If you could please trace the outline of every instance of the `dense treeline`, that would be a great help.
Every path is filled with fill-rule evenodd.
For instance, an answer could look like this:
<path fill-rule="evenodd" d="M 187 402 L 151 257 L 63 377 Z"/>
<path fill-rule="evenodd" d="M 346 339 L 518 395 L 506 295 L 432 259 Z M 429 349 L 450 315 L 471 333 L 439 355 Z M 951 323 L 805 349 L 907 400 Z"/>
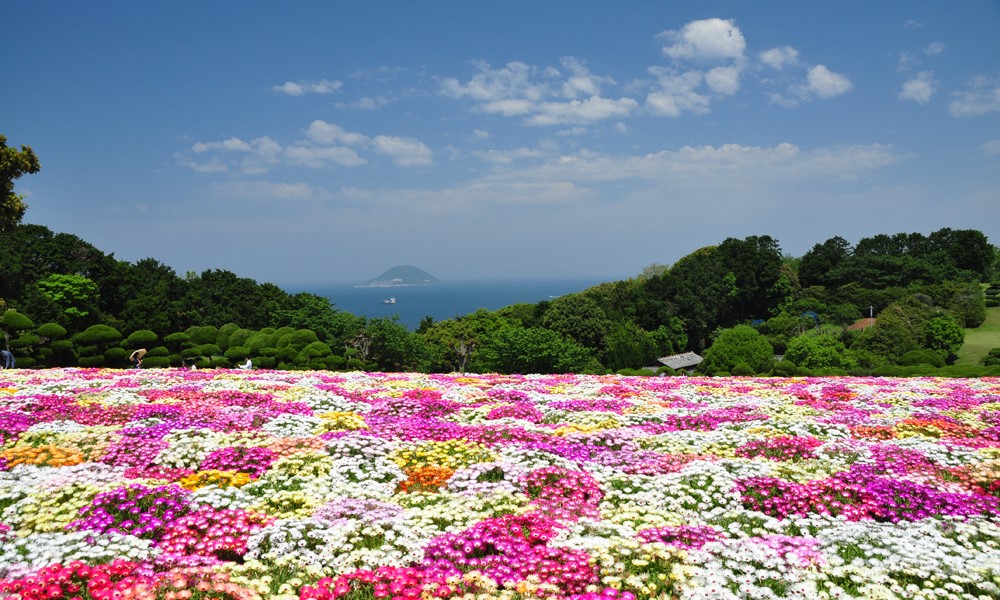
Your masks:
<path fill-rule="evenodd" d="M 281 368 L 523 372 L 602 372 L 641 368 L 661 356 L 690 350 L 705 354 L 701 369 L 709 373 L 883 372 L 909 364 L 942 365 L 954 360 L 966 328 L 980 324 L 997 295 L 980 284 L 997 280 L 997 251 L 979 231 L 942 229 L 926 236 L 918 233 L 873 236 L 852 245 L 839 236 L 818 244 L 800 258 L 785 257 L 777 241 L 768 236 L 730 238 L 687 255 L 669 267 L 653 265 L 636 278 L 602 284 L 581 292 L 534 304 L 520 304 L 437 322 L 427 318 L 414 333 L 393 319 L 366 319 L 336 309 L 328 299 L 307 293 L 290 294 L 269 283 L 259 283 L 219 269 L 179 275 L 151 257 L 132 263 L 115 259 L 73 235 L 53 232 L 42 226 L 20 224 L 0 235 L 0 295 L 4 343 L 18 355 L 18 366 L 125 366 L 131 349 L 147 347 L 146 366 L 228 367 L 249 359 L 258 367 Z M 870 326 L 855 332 L 846 327 L 865 317 L 873 317 Z M 775 353 L 787 359 L 775 364 Z"/>

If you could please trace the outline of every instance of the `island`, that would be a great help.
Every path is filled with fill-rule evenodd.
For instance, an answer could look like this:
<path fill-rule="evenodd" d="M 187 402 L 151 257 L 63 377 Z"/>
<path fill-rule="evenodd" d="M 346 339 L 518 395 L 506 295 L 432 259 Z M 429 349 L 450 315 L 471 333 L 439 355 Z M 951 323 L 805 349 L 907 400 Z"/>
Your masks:
<path fill-rule="evenodd" d="M 394 266 L 375 278 L 354 287 L 394 287 L 419 286 L 439 284 L 440 281 L 425 271 L 417 267 L 409 265 Z"/>

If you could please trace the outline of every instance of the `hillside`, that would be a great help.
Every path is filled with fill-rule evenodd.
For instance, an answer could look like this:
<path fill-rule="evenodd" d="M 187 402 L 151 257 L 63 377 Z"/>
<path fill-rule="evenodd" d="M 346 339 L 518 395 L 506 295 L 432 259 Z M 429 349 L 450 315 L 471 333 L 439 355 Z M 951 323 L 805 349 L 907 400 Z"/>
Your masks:
<path fill-rule="evenodd" d="M 1000 307 L 986 308 L 986 319 L 978 328 L 967 329 L 964 344 L 958 354 L 957 365 L 964 366 L 973 366 L 979 364 L 979 362 L 991 349 L 1000 347 Z"/>
<path fill-rule="evenodd" d="M 394 266 L 377 277 L 367 281 L 356 287 L 392 287 L 413 286 L 432 285 L 440 283 L 440 281 L 425 271 L 417 267 L 409 265 Z"/>

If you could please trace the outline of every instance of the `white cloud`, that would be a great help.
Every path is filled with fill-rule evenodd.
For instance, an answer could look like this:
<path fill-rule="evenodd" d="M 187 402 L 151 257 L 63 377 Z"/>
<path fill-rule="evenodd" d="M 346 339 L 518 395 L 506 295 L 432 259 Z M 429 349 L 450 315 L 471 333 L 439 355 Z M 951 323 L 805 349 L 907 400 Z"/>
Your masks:
<path fill-rule="evenodd" d="M 937 87 L 931 71 L 923 71 L 913 78 L 905 82 L 899 95 L 899 100 L 904 100 L 913 101 L 919 104 L 926 104 L 931 98 L 936 91 Z"/>
<path fill-rule="evenodd" d="M 534 109 L 535 114 L 526 120 L 528 124 L 541 126 L 586 123 L 590 123 L 610 118 L 626 116 L 638 107 L 638 103 L 630 98 L 610 99 L 594 96 L 584 100 L 572 100 L 568 102 L 546 102 L 538 104 Z"/>
<path fill-rule="evenodd" d="M 695 71 L 689 71 L 679 75 L 672 74 L 667 71 L 655 68 L 650 71 L 657 76 L 658 89 L 648 94 L 646 98 L 646 107 L 655 114 L 670 117 L 678 117 L 685 111 L 701 114 L 709 112 L 710 100 L 708 96 L 698 93 L 697 90 L 703 81 L 702 73 Z"/>
<path fill-rule="evenodd" d="M 740 78 L 742 70 L 739 66 L 727 66 L 725 67 L 716 67 L 709 70 L 705 75 L 705 82 L 711 90 L 719 94 L 728 95 L 733 95 L 740 89 Z"/>
<path fill-rule="evenodd" d="M 199 154 L 214 150 L 249 152 L 254 148 L 248 143 L 234 137 L 220 142 L 195 143 L 191 148 L 194 152 Z"/>
<path fill-rule="evenodd" d="M 324 146 L 320 147 L 302 146 L 295 146 L 285 149 L 285 155 L 289 164 L 306 166 L 312 168 L 323 168 L 333 163 L 349 167 L 362 165 L 368 162 L 361 157 L 351 148 L 340 146 Z"/>
<path fill-rule="evenodd" d="M 984 143 L 981 147 L 984 152 L 989 155 L 1000 155 L 1000 139 L 993 139 Z"/>
<path fill-rule="evenodd" d="M 846 76 L 832 72 L 825 65 L 817 65 L 810 69 L 807 78 L 807 93 L 824 99 L 834 97 L 852 90 L 852 84 Z"/>
<path fill-rule="evenodd" d="M 412 139 L 380 135 L 371 139 L 371 146 L 377 152 L 391 157 L 393 162 L 401 166 L 425 166 L 433 163 L 433 153 L 428 147 L 418 140 Z"/>
<path fill-rule="evenodd" d="M 234 137 L 218 142 L 200 142 L 193 145 L 190 153 L 177 156 L 179 163 L 193 170 L 203 172 L 221 172 L 233 169 L 244 174 L 262 174 L 280 166 L 301 166 L 317 169 L 327 168 L 331 166 L 354 167 L 367 164 L 368 160 L 360 154 L 358 150 L 368 150 L 390 157 L 395 164 L 402 166 L 423 166 L 433 163 L 433 151 L 417 139 L 381 135 L 371 138 L 363 134 L 347 131 L 338 125 L 317 120 L 311 123 L 305 131 L 306 138 L 285 146 L 266 136 L 246 142 Z M 198 161 L 192 155 L 205 155 L 206 159 Z"/>
<path fill-rule="evenodd" d="M 742 33 L 732 20 L 714 18 L 687 23 L 680 31 L 669 30 L 661 33 L 660 36 L 666 38 L 672 45 L 662 48 L 665 55 L 676 60 L 689 60 L 697 62 L 723 62 L 731 60 L 743 60 L 746 44 Z"/>
<path fill-rule="evenodd" d="M 546 154 L 542 150 L 522 147 L 511 150 L 498 150 L 474 151 L 472 155 L 482 161 L 491 164 L 508 165 L 521 160 L 543 158 Z"/>
<path fill-rule="evenodd" d="M 533 68 L 522 62 L 511 62 L 499 69 L 495 69 L 483 61 L 475 61 L 474 65 L 480 72 L 464 84 L 453 78 L 447 78 L 442 81 L 442 94 L 456 98 L 466 98 L 486 102 L 492 102 L 503 99 L 520 98 L 529 101 L 539 101 L 548 94 L 547 85 L 532 82 Z"/>
<path fill-rule="evenodd" d="M 949 105 L 949 111 L 952 116 L 960 117 L 979 116 L 995 112 L 1000 112 L 1000 77 L 979 76 L 972 81 L 968 89 L 952 93 L 955 98 Z"/>
<path fill-rule="evenodd" d="M 899 54 L 896 68 L 897 72 L 906 71 L 915 68 L 921 64 L 921 60 L 911 52 L 903 51 Z"/>
<path fill-rule="evenodd" d="M 238 181 L 222 182 L 212 186 L 215 193 L 221 196 L 252 200 L 281 200 L 285 201 L 319 199 L 330 197 L 330 193 L 323 188 L 304 183 L 291 183 L 260 181 Z"/>
<path fill-rule="evenodd" d="M 911 18 L 905 20 L 902 26 L 905 29 L 918 29 L 923 27 L 922 23 Z"/>
<path fill-rule="evenodd" d="M 675 150 L 666 150 L 639 156 L 616 156 L 583 150 L 576 154 L 563 156 L 543 164 L 505 172 L 502 176 L 522 181 L 541 180 L 552 181 L 589 182 L 635 180 L 646 180 L 652 184 L 687 185 L 701 187 L 725 180 L 760 185 L 771 185 L 777 182 L 851 180 L 863 174 L 904 160 L 891 146 L 877 144 L 803 150 L 795 144 L 783 143 L 772 147 L 762 147 L 727 144 L 716 146 L 685 146 Z"/>
<path fill-rule="evenodd" d="M 464 84 L 453 78 L 443 79 L 440 92 L 449 97 L 470 99 L 478 103 L 478 109 L 486 113 L 512 117 L 524 117 L 525 124 L 539 126 L 574 124 L 585 124 L 605 119 L 626 116 L 639 106 L 632 98 L 605 98 L 599 95 L 603 86 L 615 83 L 612 79 L 591 74 L 582 61 L 572 58 L 565 58 L 560 62 L 568 74 L 552 67 L 538 68 L 519 62 L 511 62 L 501 68 L 496 69 L 481 61 L 474 63 L 479 72 Z"/>
<path fill-rule="evenodd" d="M 480 129 L 475 129 L 472 133 L 473 138 L 477 140 L 482 140 L 490 138 L 492 136 L 488 130 Z"/>
<path fill-rule="evenodd" d="M 929 56 L 933 56 L 942 54 L 945 49 L 945 44 L 938 42 L 933 42 L 924 48 L 924 53 Z"/>
<path fill-rule="evenodd" d="M 608 77 L 596 76 L 589 71 L 583 62 L 573 58 L 562 58 L 561 65 L 570 72 L 570 76 L 562 83 L 561 93 L 564 97 L 573 99 L 581 97 L 592 97 L 600 95 L 603 85 L 614 84 L 614 80 Z"/>
<path fill-rule="evenodd" d="M 758 57 L 761 62 L 772 69 L 781 70 L 786 66 L 798 64 L 798 51 L 792 47 L 786 46 L 770 49 L 759 53 Z"/>
<path fill-rule="evenodd" d="M 306 134 L 309 139 L 317 143 L 328 144 L 340 143 L 350 145 L 362 144 L 368 142 L 368 137 L 361 134 L 348 132 L 338 125 L 329 123 L 322 120 L 314 120 L 306 130 Z"/>
<path fill-rule="evenodd" d="M 284 82 L 284 84 L 271 86 L 273 91 L 293 96 L 302 96 L 308 94 L 329 94 L 337 91 L 343 86 L 342 82 L 333 80 L 324 80 L 314 81 Z"/>
<path fill-rule="evenodd" d="M 347 108 L 363 110 L 377 110 L 389 105 L 394 101 L 388 96 L 376 96 L 374 97 L 363 97 L 357 100 L 350 102 L 339 102 L 334 104 L 339 108 Z"/>

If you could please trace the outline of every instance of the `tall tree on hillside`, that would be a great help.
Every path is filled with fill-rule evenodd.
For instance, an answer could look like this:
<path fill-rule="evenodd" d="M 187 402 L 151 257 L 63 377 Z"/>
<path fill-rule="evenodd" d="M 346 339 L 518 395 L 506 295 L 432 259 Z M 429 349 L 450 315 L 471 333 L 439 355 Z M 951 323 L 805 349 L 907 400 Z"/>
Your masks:
<path fill-rule="evenodd" d="M 841 283 L 830 281 L 829 276 L 830 272 L 853 253 L 850 244 L 842 237 L 836 236 L 827 240 L 821 244 L 817 244 L 801 258 L 798 270 L 798 277 L 802 287 L 817 286 L 833 286 Z"/>
<path fill-rule="evenodd" d="M 769 236 L 750 236 L 743 239 L 727 238 L 716 248 L 721 261 L 727 271 L 735 276 L 736 293 L 725 325 L 730 325 L 757 318 L 767 318 L 790 292 L 790 288 L 781 285 L 783 259 L 779 243 Z"/>
<path fill-rule="evenodd" d="M 0 231 L 8 231 L 16 226 L 24 216 L 27 206 L 23 201 L 23 196 L 14 193 L 14 181 L 23 175 L 37 173 L 40 169 L 40 161 L 30 147 L 22 145 L 20 151 L 7 146 L 7 138 L 0 133 Z"/>

